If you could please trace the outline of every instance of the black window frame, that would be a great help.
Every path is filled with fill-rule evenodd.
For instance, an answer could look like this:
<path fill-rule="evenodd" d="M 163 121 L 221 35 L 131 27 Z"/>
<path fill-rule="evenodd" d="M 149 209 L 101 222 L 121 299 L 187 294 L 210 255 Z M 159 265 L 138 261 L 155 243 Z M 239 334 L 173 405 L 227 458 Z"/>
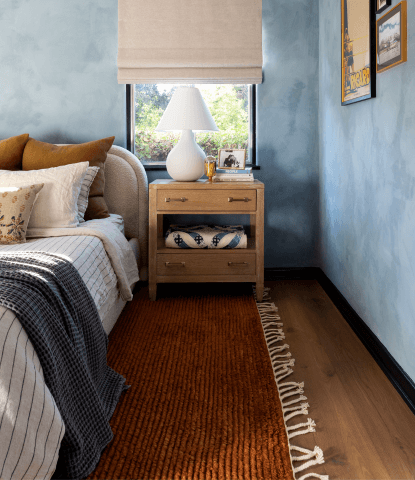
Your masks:
<path fill-rule="evenodd" d="M 247 166 L 251 166 L 253 170 L 259 170 L 260 168 L 257 163 L 256 152 L 256 107 L 257 87 L 255 84 L 250 86 L 249 90 L 250 110 L 251 117 L 250 120 L 249 144 L 251 163 L 247 164 Z M 127 132 L 127 149 L 134 154 L 134 142 L 133 142 L 135 130 L 134 117 L 134 86 L 131 84 L 126 84 L 126 110 Z M 143 163 L 145 170 L 152 171 L 166 171 L 166 165 L 147 165 Z"/>

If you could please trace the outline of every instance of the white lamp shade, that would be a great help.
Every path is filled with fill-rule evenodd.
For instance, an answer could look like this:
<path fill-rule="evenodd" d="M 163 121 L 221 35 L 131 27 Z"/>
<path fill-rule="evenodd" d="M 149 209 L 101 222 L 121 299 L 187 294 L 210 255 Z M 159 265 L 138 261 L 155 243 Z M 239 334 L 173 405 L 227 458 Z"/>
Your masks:
<path fill-rule="evenodd" d="M 217 131 L 219 130 L 198 88 L 187 86 L 182 87 L 178 87 L 174 93 L 155 131 L 193 130 L 194 131 Z"/>

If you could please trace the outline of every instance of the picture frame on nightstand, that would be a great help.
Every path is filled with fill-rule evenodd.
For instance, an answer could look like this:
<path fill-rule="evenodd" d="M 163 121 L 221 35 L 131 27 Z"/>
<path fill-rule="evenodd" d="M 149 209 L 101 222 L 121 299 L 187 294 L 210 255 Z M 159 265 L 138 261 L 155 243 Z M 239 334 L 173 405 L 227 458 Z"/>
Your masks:
<path fill-rule="evenodd" d="M 218 154 L 218 163 L 217 168 L 220 169 L 244 170 L 246 163 L 246 149 L 219 149 Z"/>

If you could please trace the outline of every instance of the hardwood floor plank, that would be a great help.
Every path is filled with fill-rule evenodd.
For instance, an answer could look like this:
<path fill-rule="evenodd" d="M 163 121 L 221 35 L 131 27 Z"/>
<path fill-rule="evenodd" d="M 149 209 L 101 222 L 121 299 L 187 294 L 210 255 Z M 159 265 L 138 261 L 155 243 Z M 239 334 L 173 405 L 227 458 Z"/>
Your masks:
<path fill-rule="evenodd" d="M 279 309 L 290 350 L 296 360 L 294 373 L 289 380 L 305 381 L 305 393 L 310 404 L 309 415 L 317 424 L 316 433 L 297 437 L 293 443 L 308 448 L 318 445 L 324 450 L 326 463 L 313 469 L 319 473 L 329 474 L 330 478 L 367 480 L 372 479 L 415 479 L 415 417 L 318 283 L 313 280 L 284 280 L 267 282 L 267 286 L 271 287 L 271 298 Z"/>

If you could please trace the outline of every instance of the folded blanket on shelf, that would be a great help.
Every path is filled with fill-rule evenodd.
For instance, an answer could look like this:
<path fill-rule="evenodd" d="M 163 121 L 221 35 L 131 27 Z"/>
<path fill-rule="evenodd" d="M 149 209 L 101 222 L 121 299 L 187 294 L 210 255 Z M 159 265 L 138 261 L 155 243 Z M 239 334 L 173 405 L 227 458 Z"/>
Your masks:
<path fill-rule="evenodd" d="M 180 248 L 185 249 L 196 248 L 201 249 L 205 248 L 214 249 L 224 249 L 247 248 L 247 238 L 242 225 L 209 226 L 209 225 L 186 226 L 182 225 L 171 225 L 165 236 L 165 246 L 169 248 Z"/>

